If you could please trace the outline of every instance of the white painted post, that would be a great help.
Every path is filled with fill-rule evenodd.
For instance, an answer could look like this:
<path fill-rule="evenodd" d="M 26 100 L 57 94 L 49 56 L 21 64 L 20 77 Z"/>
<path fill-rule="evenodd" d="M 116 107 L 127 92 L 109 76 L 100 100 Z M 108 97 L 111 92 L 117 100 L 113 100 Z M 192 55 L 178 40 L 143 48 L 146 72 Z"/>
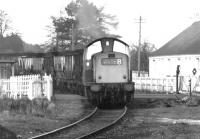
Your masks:
<path fill-rule="evenodd" d="M 29 82 L 29 87 L 27 91 L 28 98 L 31 100 L 34 98 L 33 91 L 33 80 L 29 80 L 28 84 Z"/>
<path fill-rule="evenodd" d="M 52 83 L 52 79 L 51 75 L 47 76 L 46 74 L 44 77 L 44 80 L 46 83 L 45 87 L 47 88 L 45 88 L 46 92 L 45 92 L 48 100 L 51 101 L 51 98 L 53 94 L 53 90 L 52 86 L 53 88 Z"/>

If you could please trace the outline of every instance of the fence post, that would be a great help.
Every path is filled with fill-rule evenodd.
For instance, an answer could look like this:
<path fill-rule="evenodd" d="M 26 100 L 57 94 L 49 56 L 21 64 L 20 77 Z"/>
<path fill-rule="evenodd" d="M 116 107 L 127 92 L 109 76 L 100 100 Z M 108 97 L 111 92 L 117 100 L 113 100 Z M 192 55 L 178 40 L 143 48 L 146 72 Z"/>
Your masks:
<path fill-rule="evenodd" d="M 29 99 L 32 100 L 33 98 L 33 80 L 29 80 L 29 89 L 27 93 Z"/>
<path fill-rule="evenodd" d="M 49 101 L 51 101 L 51 96 L 52 98 L 53 91 L 52 86 L 53 88 L 52 84 L 52 80 L 51 75 L 47 76 L 47 75 L 44 76 L 44 80 L 46 83 L 45 88 L 46 92 L 46 96 Z"/>
<path fill-rule="evenodd" d="M 178 83 L 178 79 L 180 71 L 180 65 L 177 65 L 176 76 L 176 93 L 179 94 Z"/>
<path fill-rule="evenodd" d="M 191 77 L 189 80 L 189 91 L 190 99 L 192 97 L 192 93 L 191 86 Z"/>

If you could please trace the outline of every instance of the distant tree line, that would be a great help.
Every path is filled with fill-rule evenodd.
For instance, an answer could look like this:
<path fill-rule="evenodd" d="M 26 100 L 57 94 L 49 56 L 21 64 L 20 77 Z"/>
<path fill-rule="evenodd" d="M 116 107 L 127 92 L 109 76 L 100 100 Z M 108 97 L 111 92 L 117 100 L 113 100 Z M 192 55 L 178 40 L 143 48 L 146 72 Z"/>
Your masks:
<path fill-rule="evenodd" d="M 12 27 L 10 25 L 11 21 L 8 16 L 8 15 L 5 11 L 1 10 L 0 11 L 0 53 L 5 53 L 22 52 L 42 52 L 43 50 L 40 45 L 35 45 L 29 44 L 23 41 L 19 33 L 16 33 L 12 32 Z"/>
<path fill-rule="evenodd" d="M 149 61 L 148 59 L 151 53 L 156 50 L 155 46 L 146 42 L 145 42 L 141 45 L 140 62 L 140 69 L 141 71 L 145 71 L 148 72 L 149 70 Z M 131 52 L 131 70 L 137 71 L 138 69 L 138 46 L 134 46 L 133 44 L 132 48 L 133 48 Z"/>
<path fill-rule="evenodd" d="M 24 50 L 23 42 L 21 38 L 18 34 L 12 33 L 4 37 L 0 37 L 0 51 L 3 52 L 23 52 Z"/>

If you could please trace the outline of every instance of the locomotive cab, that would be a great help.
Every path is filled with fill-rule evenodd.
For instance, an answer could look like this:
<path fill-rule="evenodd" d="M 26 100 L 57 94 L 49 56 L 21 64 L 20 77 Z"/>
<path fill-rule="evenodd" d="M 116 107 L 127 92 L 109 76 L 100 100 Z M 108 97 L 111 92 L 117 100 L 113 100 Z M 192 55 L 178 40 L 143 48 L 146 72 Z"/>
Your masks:
<path fill-rule="evenodd" d="M 84 53 L 84 58 L 83 81 L 84 85 L 88 85 L 92 83 L 114 83 L 119 82 L 117 83 L 131 81 L 130 67 L 129 58 L 130 58 L 128 45 L 121 41 L 117 39 L 111 38 L 103 38 L 95 41 L 91 43 L 85 48 Z M 101 76 L 106 76 L 106 73 L 107 75 L 109 71 L 111 76 L 111 74 L 117 74 L 115 73 L 116 71 L 118 75 L 121 74 L 120 79 L 117 80 L 108 78 L 106 79 Z M 111 71 L 115 69 L 115 72 Z"/>
<path fill-rule="evenodd" d="M 105 37 L 106 38 L 101 38 L 94 41 L 87 45 L 84 51 L 83 60 L 83 83 L 85 87 L 85 92 L 88 93 L 88 91 L 93 92 L 92 95 L 94 95 L 96 91 L 98 93 L 106 92 L 106 96 L 110 96 L 109 91 L 112 95 L 113 93 L 124 94 L 125 91 L 132 92 L 134 91 L 134 84 L 131 82 L 130 61 L 129 47 L 127 44 L 120 40 L 115 38 Z M 118 90 L 118 92 L 115 91 Z"/>

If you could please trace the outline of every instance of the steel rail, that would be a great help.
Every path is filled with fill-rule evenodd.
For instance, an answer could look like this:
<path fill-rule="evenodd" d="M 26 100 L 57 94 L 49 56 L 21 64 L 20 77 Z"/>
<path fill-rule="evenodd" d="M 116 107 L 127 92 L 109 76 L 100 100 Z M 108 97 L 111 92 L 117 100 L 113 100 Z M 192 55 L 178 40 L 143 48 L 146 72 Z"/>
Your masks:
<path fill-rule="evenodd" d="M 91 112 L 93 113 L 91 113 L 87 116 L 73 123 L 66 126 L 60 127 L 62 128 L 57 128 L 57 129 L 47 132 L 44 133 L 33 137 L 27 139 L 41 139 L 57 133 L 68 128 L 70 128 L 80 123 L 81 122 L 82 122 L 91 117 L 97 112 L 98 108 L 97 107 Z"/>
<path fill-rule="evenodd" d="M 109 124 L 107 124 L 107 125 L 96 130 L 84 135 L 77 138 L 75 139 L 85 139 L 95 135 L 101 132 L 102 132 L 107 129 L 111 127 L 121 120 L 125 115 L 127 112 L 127 108 L 125 105 L 123 113 L 115 120 Z"/>

